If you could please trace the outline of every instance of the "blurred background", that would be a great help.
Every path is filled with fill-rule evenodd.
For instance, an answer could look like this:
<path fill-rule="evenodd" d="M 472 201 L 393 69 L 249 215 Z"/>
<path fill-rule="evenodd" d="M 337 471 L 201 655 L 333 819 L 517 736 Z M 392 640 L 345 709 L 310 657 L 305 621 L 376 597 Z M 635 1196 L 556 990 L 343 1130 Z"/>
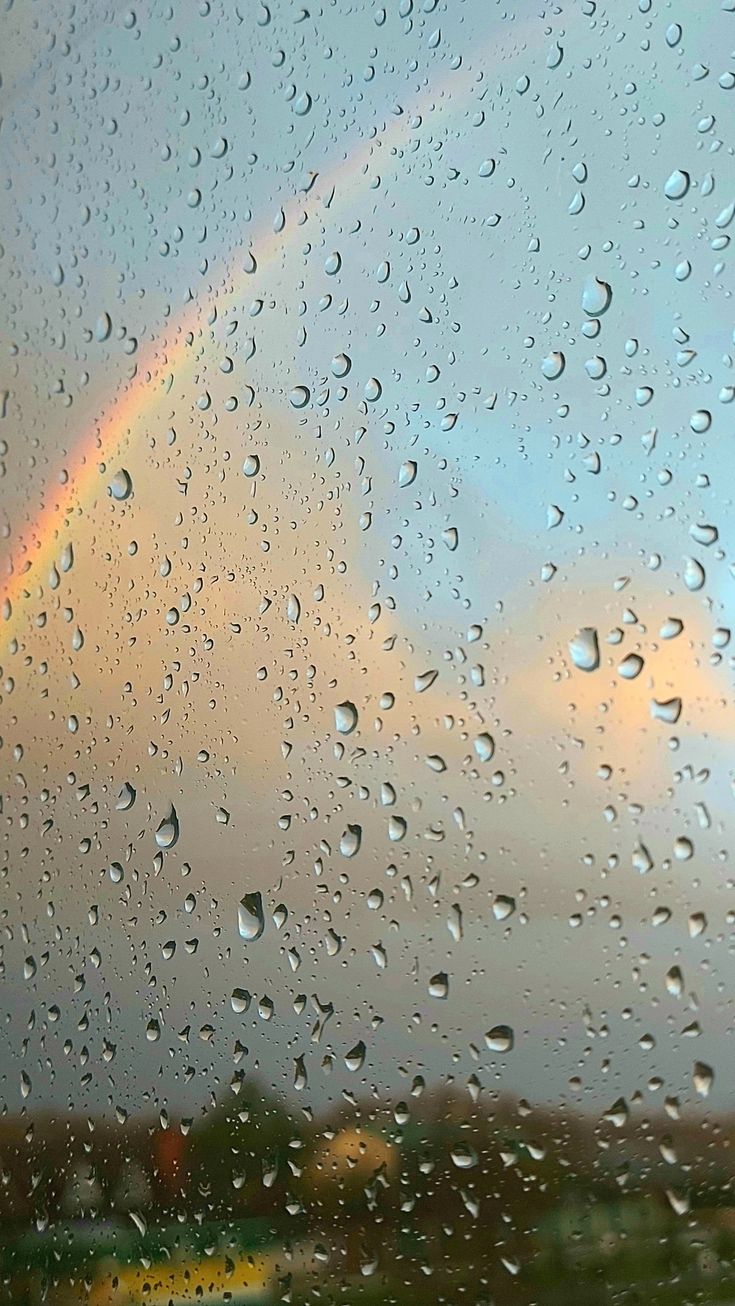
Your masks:
<path fill-rule="evenodd" d="M 252 0 L 138 5 L 3 0 L 1 49 L 0 710 L 2 1022 L 0 1026 L 0 1281 L 8 1303 L 353 1302 L 395 1303 L 735 1302 L 732 804 L 735 724 L 731 630 L 735 558 L 732 500 L 735 6 L 641 0 L 625 9 L 589 0 L 514 10 L 486 0 Z"/>

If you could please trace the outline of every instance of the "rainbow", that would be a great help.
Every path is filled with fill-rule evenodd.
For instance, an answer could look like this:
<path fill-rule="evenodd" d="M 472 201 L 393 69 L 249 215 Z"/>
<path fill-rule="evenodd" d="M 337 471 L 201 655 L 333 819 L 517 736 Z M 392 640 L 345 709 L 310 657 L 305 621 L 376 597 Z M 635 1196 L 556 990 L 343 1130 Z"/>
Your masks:
<path fill-rule="evenodd" d="M 9 555 L 7 579 L 0 589 L 0 610 L 5 623 L 0 635 L 0 648 L 14 647 L 13 642 L 29 601 L 40 593 L 40 574 L 53 564 L 73 517 L 89 509 L 100 494 L 100 464 L 114 463 L 127 440 L 134 439 L 159 391 L 187 355 L 187 333 L 196 328 L 200 308 L 194 303 L 178 315 L 166 339 L 152 342 L 139 361 L 133 378 L 113 396 L 102 416 L 80 437 L 56 484 L 46 488 L 43 506 Z M 392 167 L 400 156 L 397 147 L 409 137 L 412 117 L 445 108 L 449 92 L 466 92 L 472 79 L 469 69 L 456 70 L 436 89 L 423 92 L 411 114 L 404 112 L 382 130 L 374 133 L 319 175 L 317 201 L 334 188 L 336 205 L 344 205 L 364 189 L 370 177 L 370 165 L 378 157 Z M 296 219 L 304 212 L 305 192 L 312 193 L 310 184 L 281 204 L 284 220 L 278 232 L 263 229 L 250 241 L 250 251 L 260 271 L 272 264 L 300 229 Z M 239 255 L 237 268 L 225 262 L 219 272 L 236 290 L 245 278 Z"/>

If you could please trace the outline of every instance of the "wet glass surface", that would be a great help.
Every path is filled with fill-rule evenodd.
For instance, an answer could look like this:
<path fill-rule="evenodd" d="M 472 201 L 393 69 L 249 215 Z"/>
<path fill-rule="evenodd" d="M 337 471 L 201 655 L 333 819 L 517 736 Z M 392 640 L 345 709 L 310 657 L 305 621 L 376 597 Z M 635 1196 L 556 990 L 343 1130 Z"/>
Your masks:
<path fill-rule="evenodd" d="M 9 1303 L 275 1302 L 505 1305 L 735 1302 L 733 969 L 733 605 L 735 525 L 732 503 L 735 3 L 501 5 L 482 0 L 280 0 L 135 6 L 5 0 L 2 16 L 2 372 L 0 376 L 0 722 L 3 1023 L 0 1027 L 0 1300 Z"/>

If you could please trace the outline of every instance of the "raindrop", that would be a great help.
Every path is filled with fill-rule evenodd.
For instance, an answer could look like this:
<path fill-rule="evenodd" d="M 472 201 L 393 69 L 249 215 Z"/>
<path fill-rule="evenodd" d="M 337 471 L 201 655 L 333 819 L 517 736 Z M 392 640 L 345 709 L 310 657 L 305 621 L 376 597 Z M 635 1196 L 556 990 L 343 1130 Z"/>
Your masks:
<path fill-rule="evenodd" d="M 695 411 L 690 418 L 690 427 L 696 433 L 705 433 L 710 427 L 712 420 L 711 413 L 707 410 L 701 409 Z"/>
<path fill-rule="evenodd" d="M 393 842 L 399 842 L 405 837 L 407 830 L 407 823 L 404 818 L 396 815 L 391 815 L 388 824 L 388 831 L 389 839 Z"/>
<path fill-rule="evenodd" d="M 671 639 L 675 638 L 682 632 L 684 625 L 680 619 L 676 618 L 668 618 L 661 627 L 659 633 L 661 639 Z"/>
<path fill-rule="evenodd" d="M 109 338 L 112 328 L 111 319 L 108 313 L 104 312 L 98 316 L 95 326 L 95 337 L 98 342 L 103 342 Z"/>
<path fill-rule="evenodd" d="M 699 544 L 704 547 L 708 547 L 717 542 L 719 534 L 717 528 L 713 525 L 698 523 L 692 523 L 689 530 L 690 536 Z"/>
<path fill-rule="evenodd" d="M 310 399 L 310 391 L 306 386 L 298 385 L 292 389 L 289 395 L 289 400 L 292 406 L 297 409 L 305 407 L 308 403 Z"/>
<path fill-rule="evenodd" d="M 481 762 L 486 762 L 492 759 L 495 751 L 495 745 L 493 737 L 487 733 L 483 733 L 478 736 L 474 742 L 474 748 L 478 757 Z"/>
<path fill-rule="evenodd" d="M 348 355 L 344 353 L 339 353 L 333 357 L 331 367 L 333 375 L 338 378 L 343 378 L 348 375 L 351 368 L 351 361 Z"/>
<path fill-rule="evenodd" d="M 453 1164 L 459 1169 L 465 1170 L 470 1169 L 478 1164 L 478 1156 L 474 1149 L 464 1142 L 453 1146 L 450 1153 Z"/>
<path fill-rule="evenodd" d="M 612 297 L 612 290 L 608 283 L 596 277 L 590 277 L 585 284 L 582 296 L 582 309 L 589 317 L 598 317 L 605 313 L 609 307 Z"/>
<path fill-rule="evenodd" d="M 362 1069 L 365 1061 L 366 1053 L 366 1047 L 364 1041 L 360 1041 L 345 1055 L 345 1064 L 347 1069 L 352 1072 L 356 1072 Z"/>
<path fill-rule="evenodd" d="M 158 847 L 163 850 L 171 849 L 177 842 L 179 835 L 179 825 L 177 815 L 174 807 L 172 806 L 168 816 L 161 822 L 156 831 L 155 837 Z"/>
<path fill-rule="evenodd" d="M 681 200 L 686 194 L 690 185 L 690 179 L 689 174 L 676 168 L 670 175 L 664 185 L 664 192 L 667 198 L 674 200 Z"/>
<path fill-rule="evenodd" d="M 263 934 L 265 926 L 265 919 L 261 892 L 252 892 L 245 895 L 240 901 L 238 908 L 238 929 L 240 937 L 246 941 L 251 942 L 258 940 Z"/>
<path fill-rule="evenodd" d="M 637 871 L 641 875 L 649 873 L 653 868 L 654 864 L 649 852 L 645 845 L 640 841 L 633 850 L 632 859 L 633 869 Z"/>
<path fill-rule="evenodd" d="M 715 1076 L 712 1067 L 700 1061 L 694 1063 L 693 1072 L 693 1082 L 696 1093 L 703 1098 L 708 1097 L 714 1081 Z"/>
<path fill-rule="evenodd" d="M 485 1041 L 489 1050 L 501 1053 L 505 1053 L 511 1051 L 514 1045 L 514 1036 L 512 1028 L 506 1025 L 501 1024 L 494 1027 L 485 1034 Z"/>
<path fill-rule="evenodd" d="M 358 713 L 354 704 L 348 700 L 345 701 L 336 706 L 334 710 L 335 720 L 335 727 L 339 733 L 347 735 L 351 733 L 356 727 L 358 723 Z"/>
<path fill-rule="evenodd" d="M 125 811 L 132 807 L 136 798 L 136 791 L 132 785 L 125 781 L 120 790 L 115 805 L 117 811 Z"/>
<path fill-rule="evenodd" d="M 563 373 L 565 366 L 565 355 L 560 351 L 551 351 L 543 360 L 541 366 L 541 370 L 545 378 L 549 380 L 556 380 Z"/>
<path fill-rule="evenodd" d="M 577 669 L 587 672 L 595 671 L 599 666 L 599 648 L 597 630 L 592 627 L 582 627 L 570 642 L 569 651 L 573 664 Z"/>
<path fill-rule="evenodd" d="M 248 990 L 241 988 L 235 988 L 232 993 L 231 998 L 231 1005 L 232 1009 L 235 1014 L 242 1014 L 248 1011 L 252 1000 L 252 996 Z"/>
<path fill-rule="evenodd" d="M 495 897 L 492 908 L 493 914 L 496 920 L 501 921 L 508 919 L 515 911 L 516 905 L 515 899 L 511 896 L 499 894 Z"/>
<path fill-rule="evenodd" d="M 659 720 L 668 724 L 674 724 L 678 721 L 682 708 L 682 700 L 678 696 L 667 700 L 652 700 L 650 710 L 652 718 Z"/>
<path fill-rule="evenodd" d="M 360 848 L 362 836 L 362 829 L 360 825 L 356 824 L 348 824 L 340 839 L 340 852 L 346 858 L 352 858 L 357 854 Z"/>
<path fill-rule="evenodd" d="M 603 1118 L 607 1121 L 611 1123 L 617 1128 L 622 1128 L 627 1122 L 629 1118 L 630 1112 L 628 1105 L 624 1098 L 619 1098 L 604 1114 Z"/>
<path fill-rule="evenodd" d="M 686 588 L 691 591 L 697 591 L 703 588 L 706 578 L 705 571 L 701 564 L 694 558 L 688 557 L 685 561 L 683 576 Z"/>
<path fill-rule="evenodd" d="M 109 486 L 109 491 L 113 499 L 120 502 L 127 500 L 131 495 L 133 490 L 132 480 L 128 472 L 124 469 L 119 469 L 114 475 Z"/>
<path fill-rule="evenodd" d="M 638 654 L 632 653 L 626 656 L 618 666 L 618 673 L 622 678 L 630 680 L 635 679 L 643 669 L 644 661 Z"/>

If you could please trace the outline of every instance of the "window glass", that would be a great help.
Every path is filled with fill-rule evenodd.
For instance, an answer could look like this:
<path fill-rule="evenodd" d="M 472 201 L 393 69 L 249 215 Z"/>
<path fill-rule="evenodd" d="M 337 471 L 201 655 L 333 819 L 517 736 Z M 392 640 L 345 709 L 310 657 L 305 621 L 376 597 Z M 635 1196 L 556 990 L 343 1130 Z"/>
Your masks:
<path fill-rule="evenodd" d="M 2 26 L 2 373 L 0 377 L 0 743 L 3 1019 L 0 1028 L 0 1300 L 11 1304 L 234 1302 L 662 1306 L 735 1300 L 733 961 L 733 428 L 734 3 L 506 5 L 489 0 L 194 0 L 189 4 L 4 0 Z"/>

